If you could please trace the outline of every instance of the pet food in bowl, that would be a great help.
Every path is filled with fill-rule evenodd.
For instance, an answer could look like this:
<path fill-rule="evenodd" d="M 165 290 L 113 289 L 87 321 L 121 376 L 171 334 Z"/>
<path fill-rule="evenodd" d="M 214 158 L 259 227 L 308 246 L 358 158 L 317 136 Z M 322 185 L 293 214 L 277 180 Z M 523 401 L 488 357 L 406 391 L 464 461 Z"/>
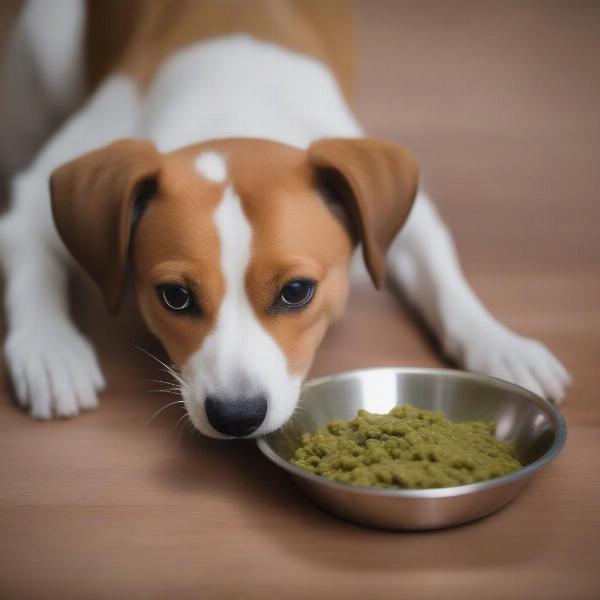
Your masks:
<path fill-rule="evenodd" d="M 304 433 L 300 447 L 296 449 L 292 463 L 311 472 L 336 481 L 357 485 L 392 489 L 407 488 L 439 488 L 481 482 L 513 472 L 521 466 L 510 444 L 495 440 L 495 424 L 478 421 L 452 422 L 443 413 L 420 409 L 408 404 L 395 406 L 386 414 L 375 414 L 361 409 L 353 420 L 335 419 L 314 434 Z"/>

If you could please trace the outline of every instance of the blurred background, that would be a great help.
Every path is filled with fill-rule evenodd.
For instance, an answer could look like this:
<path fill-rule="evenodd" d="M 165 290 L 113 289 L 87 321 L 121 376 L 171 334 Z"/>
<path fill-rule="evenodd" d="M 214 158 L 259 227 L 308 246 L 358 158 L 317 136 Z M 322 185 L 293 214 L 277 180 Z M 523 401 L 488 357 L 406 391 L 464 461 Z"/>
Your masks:
<path fill-rule="evenodd" d="M 75 307 L 79 322 L 96 344 L 110 386 L 96 414 L 43 426 L 31 422 L 11 403 L 4 368 L 0 365 L 0 591 L 54 597 L 66 589 L 88 598 L 91 590 L 155 594 L 207 589 L 226 597 L 243 585 L 248 597 L 270 590 L 278 597 L 296 597 L 283 589 L 335 596 L 356 593 L 415 597 L 493 597 L 598 598 L 597 556 L 600 551 L 599 487 L 600 417 L 598 394 L 600 380 L 600 2 L 575 0 L 437 0 L 356 0 L 357 73 L 355 111 L 368 134 L 400 142 L 413 150 L 420 162 L 424 181 L 453 233 L 467 278 L 492 312 L 507 326 L 544 342 L 564 362 L 575 378 L 563 410 L 570 428 L 570 441 L 559 459 L 511 507 L 482 523 L 433 535 L 389 535 L 351 527 L 327 517 L 296 496 L 290 482 L 265 464 L 249 444 L 240 457 L 239 447 L 195 438 L 189 447 L 173 444 L 169 433 L 181 413 L 165 410 L 144 433 L 143 424 L 167 400 L 148 391 L 154 363 L 130 345 L 138 339 L 131 308 L 114 321 L 105 315 L 98 293 L 84 282 L 75 292 L 89 299 Z M 393 297 L 364 287 L 353 296 L 346 317 L 331 330 L 318 354 L 313 374 L 366 366 L 399 365 L 443 366 L 435 345 L 406 306 L 399 309 Z M 20 1 L 2 0 L 0 7 L 0 52 Z M 217 586 L 207 548 L 234 561 L 235 567 Z M 33 448 L 44 448 L 43 460 Z"/>

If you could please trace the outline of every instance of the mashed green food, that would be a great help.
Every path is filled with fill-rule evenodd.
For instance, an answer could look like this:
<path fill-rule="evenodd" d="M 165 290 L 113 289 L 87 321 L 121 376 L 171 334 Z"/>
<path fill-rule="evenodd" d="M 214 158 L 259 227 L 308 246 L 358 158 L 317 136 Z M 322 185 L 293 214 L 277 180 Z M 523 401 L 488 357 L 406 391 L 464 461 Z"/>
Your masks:
<path fill-rule="evenodd" d="M 474 421 L 468 422 L 452 422 L 443 413 L 422 410 L 410 405 L 397 405 L 386 415 L 374 414 L 360 409 L 356 418 L 349 421 L 335 419 L 315 434 L 303 434 L 301 446 L 296 449 L 292 462 L 313 473 L 341 482 L 365 486 L 387 488 L 439 488 L 479 482 L 501 476 L 521 468 L 512 447 L 495 439 L 495 428 L 493 424 Z"/>

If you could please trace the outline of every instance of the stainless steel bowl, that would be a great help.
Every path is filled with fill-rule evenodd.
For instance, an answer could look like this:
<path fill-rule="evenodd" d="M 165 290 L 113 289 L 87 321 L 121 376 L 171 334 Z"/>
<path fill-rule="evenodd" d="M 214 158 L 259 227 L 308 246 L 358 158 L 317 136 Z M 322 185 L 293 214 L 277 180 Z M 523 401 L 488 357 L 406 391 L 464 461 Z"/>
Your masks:
<path fill-rule="evenodd" d="M 265 456 L 287 471 L 305 493 L 324 509 L 350 521 L 369 526 L 390 529 L 430 529 L 446 527 L 476 520 L 497 510 L 512 500 L 534 473 L 555 457 L 564 445 L 567 433 L 565 421 L 554 406 L 531 392 L 510 383 L 489 377 L 453 370 L 413 368 L 382 368 L 350 371 L 309 381 L 303 386 L 299 410 L 283 429 L 258 439 L 258 446 Z M 308 472 L 292 464 L 290 460 L 304 432 L 314 432 L 334 418 L 352 419 L 360 408 L 377 413 L 387 413 L 394 405 L 408 403 L 424 409 L 443 411 L 452 421 L 479 420 L 496 422 L 496 438 L 512 444 L 523 467 L 513 473 L 485 482 L 446 488 L 410 490 L 393 490 L 364 487 L 336 482 Z"/>

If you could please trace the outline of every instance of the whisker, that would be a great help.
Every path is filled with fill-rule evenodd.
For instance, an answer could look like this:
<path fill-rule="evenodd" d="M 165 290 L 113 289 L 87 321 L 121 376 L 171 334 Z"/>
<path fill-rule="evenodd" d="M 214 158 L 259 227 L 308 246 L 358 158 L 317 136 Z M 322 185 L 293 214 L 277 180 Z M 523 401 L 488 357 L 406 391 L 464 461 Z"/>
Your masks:
<path fill-rule="evenodd" d="M 187 387 L 187 384 L 183 379 L 174 369 L 170 367 L 165 367 L 167 368 L 161 368 L 157 369 L 161 372 L 164 372 L 173 377 L 175 380 L 177 382 L 183 386 Z"/>
<path fill-rule="evenodd" d="M 170 435 L 174 434 L 178 426 L 188 415 L 187 411 L 181 415 L 175 424 L 171 429 L 170 431 Z"/>
<path fill-rule="evenodd" d="M 182 404 L 185 402 L 182 400 L 177 400 L 172 402 L 171 402 L 166 405 L 162 407 L 156 412 L 152 415 L 152 416 L 146 423 L 143 428 L 144 432 L 148 426 L 156 416 L 162 412 L 166 409 L 177 404 Z"/>
<path fill-rule="evenodd" d="M 144 380 L 162 384 L 178 389 L 180 389 L 180 385 L 177 383 L 172 382 L 174 381 L 167 381 L 149 378 L 148 378 Z"/>
<path fill-rule="evenodd" d="M 176 428 L 183 420 L 183 424 L 180 429 L 177 442 L 180 446 L 183 441 L 184 437 L 189 430 L 194 430 L 194 427 L 187 411 L 183 419 L 180 419 L 176 425 Z M 175 427 L 172 432 L 175 433 Z"/>
<path fill-rule="evenodd" d="M 187 388 L 187 385 L 180 375 L 171 367 L 164 362 L 160 359 L 151 353 L 137 345 L 133 344 L 134 347 L 141 351 L 164 367 L 164 369 L 159 369 L 159 371 L 165 370 L 170 375 L 179 383 L 183 386 Z"/>
<path fill-rule="evenodd" d="M 170 394 L 172 395 L 181 396 L 181 391 L 182 390 L 178 389 L 164 388 L 166 389 L 161 389 L 145 390 L 145 393 L 161 393 Z"/>

